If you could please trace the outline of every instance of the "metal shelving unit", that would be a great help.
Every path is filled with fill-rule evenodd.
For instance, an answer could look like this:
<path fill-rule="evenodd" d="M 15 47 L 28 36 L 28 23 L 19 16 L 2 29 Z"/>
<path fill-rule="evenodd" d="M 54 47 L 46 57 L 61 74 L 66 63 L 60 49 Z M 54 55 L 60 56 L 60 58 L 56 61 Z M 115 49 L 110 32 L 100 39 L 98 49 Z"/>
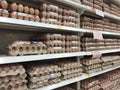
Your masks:
<path fill-rule="evenodd" d="M 41 32 L 45 30 L 48 31 L 65 31 L 81 33 L 91 33 L 94 31 L 92 30 L 78 28 L 74 28 L 58 25 L 47 24 L 38 22 L 34 22 L 21 20 L 9 18 L 4 17 L 0 17 L 0 28 L 6 30 L 10 29 L 13 30 L 31 31 Z M 92 55 L 92 52 L 84 52 L 80 51 L 82 52 L 69 53 L 51 54 L 42 55 L 38 55 L 20 56 L 0 56 L 0 64 L 16 63 L 21 62 L 39 61 L 51 59 L 63 58 L 72 57 L 79 57 L 88 55 Z M 62 81 L 58 83 L 52 85 L 46 86 L 35 90 L 49 90 L 58 88 L 66 85 L 80 81 L 85 79 L 99 75 L 116 69 L 119 68 L 120 68 L 120 66 L 119 66 L 112 68 L 98 72 L 93 73 L 89 74 L 82 74 L 81 76 L 74 78 Z M 63 4 L 68 5 L 77 9 L 79 9 L 95 14 L 95 11 L 94 13 L 93 8 L 88 6 L 73 2 L 74 1 L 66 0 L 57 0 L 56 2 L 62 3 Z M 115 20 L 119 22 L 120 22 L 120 17 L 111 14 L 106 12 L 103 12 L 105 17 Z M 97 52 L 99 52 L 103 54 L 116 52 L 120 52 L 120 49 L 113 49 L 109 50 L 101 50 Z M 120 36 L 120 32 L 111 32 L 101 31 L 103 35 L 109 35 Z M 120 1 L 116 0 L 110 0 L 111 2 L 118 3 L 120 4 Z M 35 0 L 38 1 L 42 1 L 40 0 Z"/>

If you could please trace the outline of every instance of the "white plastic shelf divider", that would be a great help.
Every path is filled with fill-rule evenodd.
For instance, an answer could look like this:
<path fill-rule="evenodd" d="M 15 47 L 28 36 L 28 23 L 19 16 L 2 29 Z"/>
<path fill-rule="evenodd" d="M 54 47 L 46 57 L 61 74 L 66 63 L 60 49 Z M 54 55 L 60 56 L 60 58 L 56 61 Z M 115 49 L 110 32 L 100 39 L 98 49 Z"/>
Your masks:
<path fill-rule="evenodd" d="M 91 8 L 93 7 L 88 7 L 90 6 L 80 4 L 69 0 L 57 0 L 58 2 L 63 3 L 67 5 L 69 5 L 76 8 L 82 9 L 89 12 L 94 13 L 93 9 Z M 118 21 L 120 21 L 120 17 L 117 16 L 106 12 L 104 12 L 104 16 L 109 18 L 114 19 Z M 115 0 L 113 0 L 113 1 L 114 1 Z"/>
<path fill-rule="evenodd" d="M 35 55 L 21 56 L 1 56 L 0 59 L 0 64 L 6 64 L 11 63 L 24 62 L 37 61 L 42 60 L 46 60 L 60 58 L 72 57 L 81 56 L 85 56 L 86 54 L 86 52 L 77 52 L 73 53 L 67 53 L 55 54 L 51 54 L 39 55 Z"/>
<path fill-rule="evenodd" d="M 89 74 L 82 74 L 81 76 L 74 78 L 62 81 L 58 83 L 51 85 L 47 86 L 37 89 L 34 90 L 50 90 L 58 88 L 69 84 L 77 82 L 82 80 L 96 76 L 110 71 L 120 68 L 120 66 L 116 66 L 118 67 L 115 67 L 108 69 L 102 71 Z"/>
<path fill-rule="evenodd" d="M 120 49 L 113 49 L 109 50 L 99 50 L 97 51 L 103 54 L 116 52 L 120 52 Z M 92 55 L 92 51 L 88 51 L 87 53 L 86 51 L 86 55 Z"/>

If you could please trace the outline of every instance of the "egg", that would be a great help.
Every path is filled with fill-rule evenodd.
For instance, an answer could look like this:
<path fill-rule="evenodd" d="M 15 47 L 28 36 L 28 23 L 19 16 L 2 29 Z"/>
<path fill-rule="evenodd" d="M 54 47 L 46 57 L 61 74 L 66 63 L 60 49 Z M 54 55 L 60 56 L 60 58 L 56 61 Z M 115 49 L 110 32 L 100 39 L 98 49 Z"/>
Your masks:
<path fill-rule="evenodd" d="M 10 10 L 13 11 L 17 11 L 18 7 L 16 3 L 12 3 L 10 6 Z"/>
<path fill-rule="evenodd" d="M 38 9 L 35 9 L 35 15 L 37 15 L 38 16 L 40 12 L 39 11 Z"/>
<path fill-rule="evenodd" d="M 18 6 L 18 10 L 19 12 L 23 12 L 24 8 L 22 4 L 19 4 Z"/>
<path fill-rule="evenodd" d="M 12 12 L 11 14 L 10 12 L 10 17 L 16 19 L 17 19 L 17 12 Z"/>
<path fill-rule="evenodd" d="M 30 11 L 30 10 L 28 6 L 24 6 L 24 13 L 29 13 Z"/>
<path fill-rule="evenodd" d="M 9 12 L 6 10 L 2 10 L 1 12 L 3 13 L 1 13 L 3 17 L 8 17 L 9 16 Z"/>
<path fill-rule="evenodd" d="M 30 14 L 34 15 L 35 13 L 35 12 L 34 8 L 30 8 Z"/>
<path fill-rule="evenodd" d="M 38 16 L 33 17 L 35 18 L 35 22 L 39 22 L 40 21 L 40 17 Z"/>
<path fill-rule="evenodd" d="M 1 8 L 6 9 L 8 8 L 8 2 L 5 0 L 1 0 L 0 3 Z"/>

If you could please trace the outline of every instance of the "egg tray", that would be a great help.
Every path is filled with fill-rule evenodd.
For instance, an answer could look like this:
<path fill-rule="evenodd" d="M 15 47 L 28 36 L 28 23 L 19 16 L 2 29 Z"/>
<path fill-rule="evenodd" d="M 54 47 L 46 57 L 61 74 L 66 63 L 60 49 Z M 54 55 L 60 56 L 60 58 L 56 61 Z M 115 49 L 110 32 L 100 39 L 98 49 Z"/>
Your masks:
<path fill-rule="evenodd" d="M 84 72 L 89 74 L 90 73 L 99 72 L 103 70 L 101 69 L 103 68 L 99 67 L 97 68 L 96 68 L 88 70 L 83 70 Z"/>
<path fill-rule="evenodd" d="M 34 89 L 39 88 L 45 86 L 51 85 L 55 83 L 57 83 L 61 81 L 59 78 L 54 78 L 56 79 L 50 79 L 49 81 L 47 80 L 42 81 L 44 82 L 40 81 L 36 83 L 28 83 L 28 87 L 33 90 Z"/>
<path fill-rule="evenodd" d="M 92 1 L 88 0 L 90 1 L 86 0 L 81 0 L 81 3 L 88 6 L 93 7 L 93 0 Z"/>
<path fill-rule="evenodd" d="M 81 68 L 78 68 L 74 69 L 66 70 L 62 71 L 62 76 L 63 74 L 62 80 L 65 80 L 71 78 L 77 77 L 81 75 L 82 73 L 82 69 Z"/>
<path fill-rule="evenodd" d="M 1 83 L 0 86 L 0 90 L 7 90 L 13 88 L 17 88 L 22 86 L 22 87 L 26 85 L 27 81 L 28 80 L 17 80 L 15 81 L 16 80 L 4 83 Z"/>
<path fill-rule="evenodd" d="M 21 55 L 19 56 L 23 55 L 27 55 L 40 54 L 46 54 L 47 52 L 47 47 L 43 44 L 44 45 L 40 45 L 28 44 L 29 45 L 25 44 L 20 44 L 16 45 L 12 44 L 8 46 L 8 51 L 7 51 L 9 55 L 14 56 L 16 56 Z"/>
<path fill-rule="evenodd" d="M 1 65 L 0 68 L 0 77 L 10 76 L 21 75 L 22 75 L 26 72 L 22 65 L 16 64 L 17 65 L 13 64 L 15 65 L 12 64 L 10 65 Z"/>
<path fill-rule="evenodd" d="M 60 78 L 61 77 L 61 73 L 59 72 L 55 72 L 57 73 L 52 73 L 44 75 L 36 76 L 30 76 L 28 77 L 29 83 L 34 83 L 47 81 L 50 82 L 48 81 L 53 79 L 54 80 L 56 78 Z"/>
<path fill-rule="evenodd" d="M 95 85 L 95 86 L 88 88 L 81 88 L 81 90 L 99 90 L 101 87 L 99 85 Z"/>
<path fill-rule="evenodd" d="M 12 76 L 0 77 L 0 83 L 3 83 L 12 81 L 16 80 L 14 81 L 20 80 L 24 80 L 27 76 L 26 72 L 25 74 L 21 75 Z"/>

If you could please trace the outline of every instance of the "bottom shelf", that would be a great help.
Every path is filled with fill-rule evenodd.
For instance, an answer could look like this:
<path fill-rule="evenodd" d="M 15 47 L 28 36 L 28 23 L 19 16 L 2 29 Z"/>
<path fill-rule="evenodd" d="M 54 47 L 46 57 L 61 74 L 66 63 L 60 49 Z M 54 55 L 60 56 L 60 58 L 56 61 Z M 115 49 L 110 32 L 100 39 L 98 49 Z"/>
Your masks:
<path fill-rule="evenodd" d="M 52 85 L 47 86 L 37 89 L 34 90 L 50 90 L 58 88 L 72 83 L 80 81 L 85 79 L 99 75 L 113 70 L 120 68 L 120 66 L 116 66 L 118 67 L 115 67 L 108 69 L 102 71 L 89 74 L 82 74 L 81 76 L 74 78 L 73 78 L 66 80 L 60 82 Z"/>

